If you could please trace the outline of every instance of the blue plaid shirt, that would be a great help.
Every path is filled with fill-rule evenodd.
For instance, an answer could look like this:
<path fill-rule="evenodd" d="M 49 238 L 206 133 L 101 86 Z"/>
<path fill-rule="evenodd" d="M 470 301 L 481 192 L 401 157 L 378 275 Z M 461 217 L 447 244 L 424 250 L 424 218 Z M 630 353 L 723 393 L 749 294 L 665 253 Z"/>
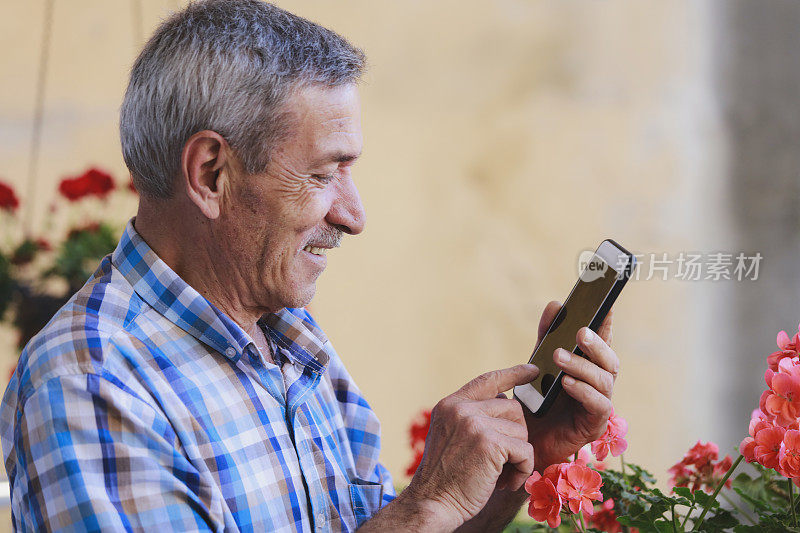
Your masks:
<path fill-rule="evenodd" d="M 246 531 L 352 531 L 395 496 L 388 471 L 378 462 L 380 424 L 322 331 L 304 309 L 287 309 L 262 317 L 259 324 L 268 339 L 276 365 L 266 362 L 247 333 L 172 271 L 139 236 L 130 220 L 116 250 L 103 260 L 95 274 L 26 347 L 0 407 L 3 455 L 11 487 L 14 528 L 29 531 L 55 530 Z"/>

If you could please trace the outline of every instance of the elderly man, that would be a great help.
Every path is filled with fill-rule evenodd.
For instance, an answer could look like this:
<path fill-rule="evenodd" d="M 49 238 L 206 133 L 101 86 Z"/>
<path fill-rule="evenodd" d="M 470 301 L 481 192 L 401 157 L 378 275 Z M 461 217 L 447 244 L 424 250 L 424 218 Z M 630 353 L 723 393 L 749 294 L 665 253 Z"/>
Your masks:
<path fill-rule="evenodd" d="M 160 25 L 134 64 L 121 112 L 120 128 L 124 159 L 142 196 L 136 217 L 129 222 L 116 250 L 102 261 L 95 274 L 26 348 L 2 402 L 2 447 L 12 491 L 12 516 L 17 529 L 212 531 L 407 530 L 501 530 L 525 500 L 522 484 L 531 473 L 563 459 L 604 431 L 618 362 L 607 341 L 610 323 L 597 336 L 582 330 L 579 342 L 590 360 L 562 353 L 566 392 L 544 419 L 527 418 L 519 404 L 501 393 L 534 378 L 537 370 L 527 364 L 482 375 L 436 405 L 422 463 L 408 488 L 395 498 L 391 478 L 379 461 L 379 423 L 319 326 L 304 309 L 326 264 L 326 250 L 338 246 L 342 235 L 362 232 L 365 215 L 351 173 L 362 148 L 357 82 L 364 63 L 363 53 L 329 30 L 257 0 L 195 2 Z M 559 307 L 552 303 L 543 314 L 539 336 Z"/>

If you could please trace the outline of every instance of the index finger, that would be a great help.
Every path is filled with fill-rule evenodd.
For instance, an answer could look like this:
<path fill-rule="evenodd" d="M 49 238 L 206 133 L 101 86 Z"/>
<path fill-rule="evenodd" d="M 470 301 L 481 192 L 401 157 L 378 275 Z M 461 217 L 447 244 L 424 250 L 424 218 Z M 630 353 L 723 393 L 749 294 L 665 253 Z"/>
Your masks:
<path fill-rule="evenodd" d="M 530 382 L 538 375 L 539 370 L 535 365 L 527 364 L 523 364 L 505 369 L 488 372 L 481 375 L 475 378 L 462 387 L 456 394 L 475 400 L 485 400 L 495 398 L 498 394 L 506 391 L 517 385 L 522 385 Z"/>

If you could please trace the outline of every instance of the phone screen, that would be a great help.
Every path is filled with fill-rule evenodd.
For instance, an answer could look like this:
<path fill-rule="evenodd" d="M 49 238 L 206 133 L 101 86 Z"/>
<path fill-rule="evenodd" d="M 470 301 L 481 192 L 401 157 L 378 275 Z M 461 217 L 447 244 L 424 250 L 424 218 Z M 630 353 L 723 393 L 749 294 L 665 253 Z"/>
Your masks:
<path fill-rule="evenodd" d="M 618 272 L 595 254 L 583 272 L 564 305 L 557 315 L 541 344 L 535 351 L 530 361 L 540 369 L 540 373 L 531 385 L 544 397 L 554 383 L 560 370 L 553 360 L 555 349 L 562 348 L 574 353 L 577 347 L 576 339 L 577 333 L 581 328 L 589 325 L 609 294 L 618 278 Z"/>

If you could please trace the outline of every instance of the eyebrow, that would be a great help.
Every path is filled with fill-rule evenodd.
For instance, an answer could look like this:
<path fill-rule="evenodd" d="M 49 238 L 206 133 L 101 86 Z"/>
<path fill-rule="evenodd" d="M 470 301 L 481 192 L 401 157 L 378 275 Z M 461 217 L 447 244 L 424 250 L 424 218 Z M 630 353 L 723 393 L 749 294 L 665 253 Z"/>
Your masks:
<path fill-rule="evenodd" d="M 343 163 L 350 162 L 354 161 L 360 157 L 361 153 L 333 152 L 332 152 L 318 159 L 314 162 L 313 166 L 319 166 L 330 162 Z"/>

